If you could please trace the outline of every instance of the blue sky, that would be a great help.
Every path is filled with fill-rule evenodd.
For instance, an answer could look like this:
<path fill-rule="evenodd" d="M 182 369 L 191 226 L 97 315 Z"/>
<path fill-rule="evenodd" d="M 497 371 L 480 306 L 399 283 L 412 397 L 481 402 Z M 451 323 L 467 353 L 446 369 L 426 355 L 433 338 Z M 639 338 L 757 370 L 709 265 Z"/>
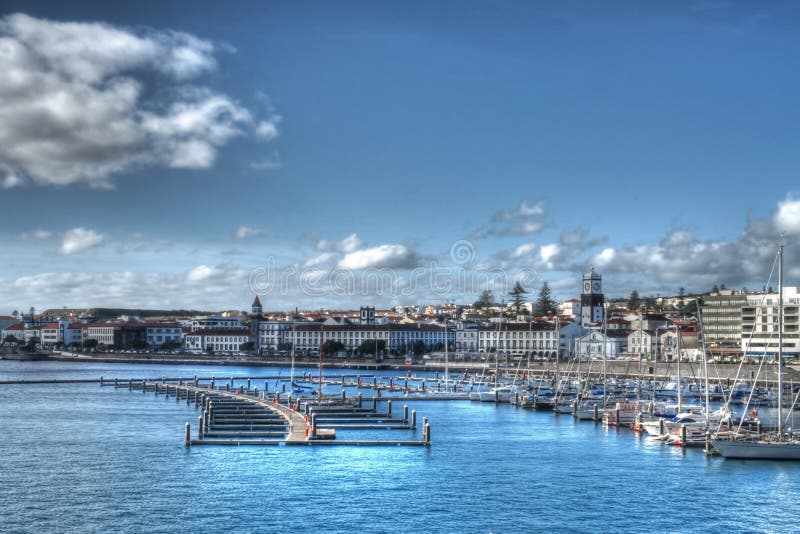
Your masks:
<path fill-rule="evenodd" d="M 715 283 L 754 289 L 766 283 L 773 246 L 783 232 L 789 261 L 787 283 L 800 283 L 800 269 L 794 267 L 800 222 L 797 94 L 800 8 L 792 2 L 654 2 L 239 2 L 223 8 L 216 2 L 59 3 L 6 1 L 0 13 L 0 70 L 16 73 L 0 83 L 0 239 L 7 254 L 0 270 L 0 312 L 31 306 L 118 306 L 242 308 L 251 300 L 255 282 L 269 309 L 408 304 L 445 300 L 470 301 L 483 286 L 505 293 L 504 285 L 520 275 L 533 292 L 547 280 L 560 298 L 577 297 L 580 273 L 592 265 L 603 273 L 608 295 L 706 290 Z M 268 270 L 289 281 L 282 287 L 256 281 Z M 431 282 L 433 272 L 451 280 L 452 286 Z M 343 290 L 336 276 L 357 281 Z"/>

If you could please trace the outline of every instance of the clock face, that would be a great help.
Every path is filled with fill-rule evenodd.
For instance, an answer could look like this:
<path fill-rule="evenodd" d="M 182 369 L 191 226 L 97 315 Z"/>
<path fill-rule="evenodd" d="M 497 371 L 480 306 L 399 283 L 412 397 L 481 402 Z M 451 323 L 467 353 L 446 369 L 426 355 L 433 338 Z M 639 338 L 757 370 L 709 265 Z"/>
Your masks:
<path fill-rule="evenodd" d="M 590 283 L 588 282 L 587 281 L 584 285 L 584 289 L 585 291 L 589 291 L 590 287 Z"/>
<path fill-rule="evenodd" d="M 595 291 L 599 291 L 600 287 L 600 284 L 596 282 L 595 282 L 593 286 L 593 288 Z"/>

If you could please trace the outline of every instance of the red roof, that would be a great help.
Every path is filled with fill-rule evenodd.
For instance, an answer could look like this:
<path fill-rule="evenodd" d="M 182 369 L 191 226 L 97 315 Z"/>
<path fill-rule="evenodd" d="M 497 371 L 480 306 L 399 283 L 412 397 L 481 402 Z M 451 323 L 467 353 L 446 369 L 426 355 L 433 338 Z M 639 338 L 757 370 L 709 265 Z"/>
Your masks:
<path fill-rule="evenodd" d="M 58 323 L 49 323 L 51 324 L 42 325 L 41 329 L 60 329 L 60 324 Z"/>
<path fill-rule="evenodd" d="M 5 330 L 24 330 L 24 325 L 21 323 L 17 323 L 7 327 Z"/>

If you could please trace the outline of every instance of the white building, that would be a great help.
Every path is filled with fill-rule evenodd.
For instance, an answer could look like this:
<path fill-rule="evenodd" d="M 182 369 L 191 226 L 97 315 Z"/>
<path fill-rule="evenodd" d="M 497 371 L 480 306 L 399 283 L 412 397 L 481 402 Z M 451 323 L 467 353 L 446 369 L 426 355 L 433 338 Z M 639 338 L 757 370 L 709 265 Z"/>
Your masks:
<path fill-rule="evenodd" d="M 561 360 L 569 357 L 574 339 L 583 334 L 583 329 L 575 323 L 569 323 L 562 325 L 557 331 L 555 323 L 545 322 L 532 322 L 530 323 L 511 323 L 499 324 L 493 327 L 482 327 L 478 329 L 478 340 L 477 347 L 480 352 L 497 352 L 509 353 L 514 356 L 529 356 L 551 358 L 555 359 L 557 352 Z"/>
<path fill-rule="evenodd" d="M 280 345 L 287 342 L 287 332 L 292 329 L 293 323 L 288 321 L 260 321 L 258 326 L 259 330 L 258 335 L 258 350 L 262 352 L 277 351 Z"/>
<path fill-rule="evenodd" d="M 742 308 L 741 341 L 742 352 L 744 356 L 753 357 L 773 357 L 778 353 L 779 309 L 779 295 L 776 293 L 747 295 L 747 301 Z M 800 287 L 783 287 L 783 357 L 797 358 L 800 353 Z"/>
<path fill-rule="evenodd" d="M 589 360 L 593 359 L 600 360 L 604 358 L 611 360 L 621 356 L 626 352 L 628 336 L 623 332 L 606 332 L 605 334 L 599 330 L 593 329 L 583 336 L 579 337 L 575 342 L 575 353 L 578 358 L 582 360 Z"/>
<path fill-rule="evenodd" d="M 187 350 L 195 352 L 203 352 L 226 353 L 237 352 L 241 350 L 241 345 L 250 341 L 250 331 L 245 329 L 234 330 L 230 329 L 224 329 L 222 330 L 201 330 L 186 334 L 184 338 L 184 345 Z"/>
<path fill-rule="evenodd" d="M 5 327 L 2 331 L 2 341 L 3 341 L 10 336 L 15 338 L 19 342 L 23 342 L 25 338 L 24 334 L 25 330 L 23 323 L 17 323 Z"/>
<path fill-rule="evenodd" d="M 580 312 L 581 308 L 580 300 L 576 299 L 571 299 L 563 302 L 558 305 L 558 312 L 560 316 L 565 317 L 569 317 L 574 319 L 580 316 Z"/>
<path fill-rule="evenodd" d="M 238 318 L 224 317 L 217 315 L 212 316 L 200 316 L 192 318 L 189 322 L 190 330 L 194 332 L 201 330 L 225 330 L 229 329 L 234 330 L 240 330 L 245 328 L 245 326 Z"/>

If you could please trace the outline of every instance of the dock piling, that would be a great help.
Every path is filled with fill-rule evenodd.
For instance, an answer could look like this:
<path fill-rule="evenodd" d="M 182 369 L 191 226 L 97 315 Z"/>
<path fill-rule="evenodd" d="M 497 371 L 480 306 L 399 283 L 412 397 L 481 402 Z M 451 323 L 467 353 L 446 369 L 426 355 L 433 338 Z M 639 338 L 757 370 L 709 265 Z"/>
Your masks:
<path fill-rule="evenodd" d="M 186 421 L 185 426 L 185 444 L 187 447 L 190 446 L 191 442 L 190 423 Z"/>

